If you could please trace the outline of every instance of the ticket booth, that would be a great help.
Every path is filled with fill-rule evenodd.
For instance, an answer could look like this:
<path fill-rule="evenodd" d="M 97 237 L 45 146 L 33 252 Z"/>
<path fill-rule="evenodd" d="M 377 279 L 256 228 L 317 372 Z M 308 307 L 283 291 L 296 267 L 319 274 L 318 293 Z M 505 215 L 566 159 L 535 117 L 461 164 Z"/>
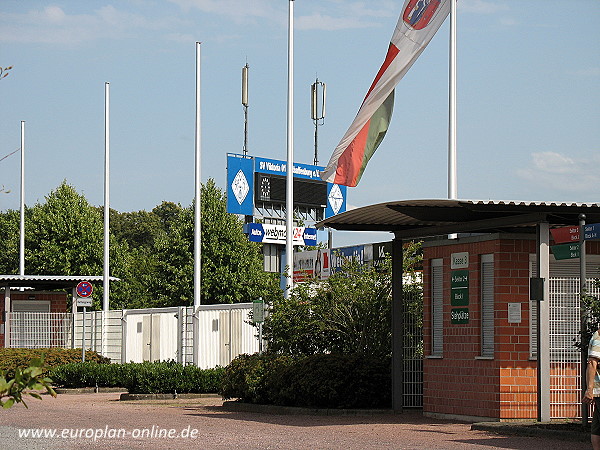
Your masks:
<path fill-rule="evenodd" d="M 403 355 L 402 242 L 410 240 L 423 240 L 424 298 L 423 410 L 426 415 L 476 420 L 550 419 L 557 416 L 555 405 L 568 402 L 571 409 L 579 407 L 581 358 L 567 334 L 550 328 L 552 324 L 579 329 L 579 308 L 569 302 L 579 301 L 578 286 L 574 281 L 578 272 L 578 259 L 567 262 L 556 260 L 549 249 L 553 244 L 550 229 L 561 227 L 576 227 L 584 216 L 588 224 L 600 222 L 600 204 L 450 200 L 405 200 L 377 204 L 355 209 L 322 221 L 316 225 L 351 231 L 385 231 L 393 233 L 392 365 L 392 403 L 395 410 L 403 410 Z M 590 241 L 586 243 L 588 254 L 588 278 L 600 276 L 599 241 Z M 563 291 L 550 291 L 563 282 L 572 284 Z M 566 391 L 565 398 L 551 398 L 558 391 Z M 565 412 L 576 418 L 578 410 Z M 535 296 L 530 291 L 530 285 L 536 286 Z M 560 367 L 555 361 L 558 357 L 562 358 Z M 560 383 L 570 382 L 568 389 Z M 567 349 L 563 358 L 560 349 Z"/>

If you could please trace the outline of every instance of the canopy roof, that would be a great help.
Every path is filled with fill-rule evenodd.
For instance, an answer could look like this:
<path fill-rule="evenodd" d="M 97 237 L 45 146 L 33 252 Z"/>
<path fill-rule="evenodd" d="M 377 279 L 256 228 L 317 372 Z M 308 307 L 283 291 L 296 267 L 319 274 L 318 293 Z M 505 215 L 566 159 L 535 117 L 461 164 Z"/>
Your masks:
<path fill-rule="evenodd" d="M 504 201 L 491 201 L 431 199 L 405 200 L 381 203 L 354 209 L 326 219 L 316 224 L 317 227 L 329 227 L 339 230 L 364 231 L 383 231 L 394 232 L 397 238 L 416 238 L 443 235 L 454 233 L 527 232 L 535 233 L 535 224 L 547 221 L 552 226 L 565 226 L 579 224 L 579 214 L 586 214 L 586 223 L 600 223 L 600 204 L 596 203 L 528 202 Z"/>
<path fill-rule="evenodd" d="M 25 287 L 32 288 L 36 290 L 55 289 L 70 289 L 75 287 L 80 282 L 85 281 L 103 284 L 103 276 L 72 276 L 50 275 L 0 275 L 0 287 L 4 286 L 15 287 Z M 120 281 L 120 279 L 115 277 L 110 277 L 108 281 Z"/>

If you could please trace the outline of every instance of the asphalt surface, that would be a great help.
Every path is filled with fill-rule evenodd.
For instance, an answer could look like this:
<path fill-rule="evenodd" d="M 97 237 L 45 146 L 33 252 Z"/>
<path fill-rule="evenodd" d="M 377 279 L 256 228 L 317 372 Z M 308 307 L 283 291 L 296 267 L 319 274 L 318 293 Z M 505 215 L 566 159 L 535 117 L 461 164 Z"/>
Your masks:
<path fill-rule="evenodd" d="M 500 435 L 484 431 L 471 431 L 471 424 L 426 418 L 418 410 L 401 414 L 383 414 L 347 416 L 278 415 L 252 412 L 235 412 L 223 408 L 221 399 L 215 398 L 185 400 L 119 401 L 119 393 L 61 394 L 56 399 L 45 395 L 41 401 L 30 399 L 28 409 L 16 404 L 12 409 L 0 411 L 0 448 L 4 450 L 87 449 L 349 449 L 563 449 L 589 449 L 588 443 L 566 441 L 541 436 L 529 437 Z M 30 437 L 34 427 L 44 428 L 35 432 L 43 434 L 55 433 L 55 437 Z M 29 437 L 19 437 L 20 433 L 30 433 Z"/>

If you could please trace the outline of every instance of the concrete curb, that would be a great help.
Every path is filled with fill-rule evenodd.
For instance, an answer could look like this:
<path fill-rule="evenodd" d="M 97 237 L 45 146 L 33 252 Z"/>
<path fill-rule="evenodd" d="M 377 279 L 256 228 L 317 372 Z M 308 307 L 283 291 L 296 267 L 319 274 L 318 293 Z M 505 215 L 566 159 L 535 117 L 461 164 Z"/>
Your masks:
<path fill-rule="evenodd" d="M 197 394 L 199 393 L 165 394 L 136 394 L 122 393 L 120 396 L 120 401 L 141 400 L 162 400 L 185 399 L 214 398 L 221 398 L 221 395 L 217 394 L 209 393 Z"/>
<path fill-rule="evenodd" d="M 342 416 L 346 415 L 350 416 L 369 415 L 386 415 L 395 414 L 394 410 L 388 409 L 331 409 L 311 408 L 271 405 L 245 403 L 234 401 L 224 401 L 223 408 L 228 411 L 260 413 L 264 414 L 281 415 L 306 415 L 329 416 Z"/>
<path fill-rule="evenodd" d="M 117 393 L 126 392 L 126 388 L 116 387 L 87 387 L 83 388 L 55 388 L 55 392 L 58 394 L 80 394 L 103 393 Z"/>
<path fill-rule="evenodd" d="M 590 432 L 578 431 L 569 431 L 546 428 L 535 422 L 481 422 L 472 424 L 471 430 L 486 431 L 501 434 L 523 436 L 545 437 L 560 440 L 579 442 L 590 442 Z"/>

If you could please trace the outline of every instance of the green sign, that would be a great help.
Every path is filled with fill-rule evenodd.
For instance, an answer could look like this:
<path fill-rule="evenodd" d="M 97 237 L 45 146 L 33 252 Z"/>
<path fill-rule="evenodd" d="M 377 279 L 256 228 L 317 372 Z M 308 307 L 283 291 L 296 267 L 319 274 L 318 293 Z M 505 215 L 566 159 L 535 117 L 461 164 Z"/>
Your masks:
<path fill-rule="evenodd" d="M 451 324 L 468 324 L 469 322 L 469 309 L 467 308 L 454 308 L 452 309 L 451 310 Z"/>
<path fill-rule="evenodd" d="M 580 257 L 580 243 L 568 243 L 566 244 L 555 245 L 550 247 L 553 254 L 556 260 L 572 259 Z"/>
<path fill-rule="evenodd" d="M 264 322 L 264 303 L 262 299 L 258 299 L 260 300 L 254 300 L 253 303 L 253 322 L 256 323 L 260 323 Z"/>
<path fill-rule="evenodd" d="M 469 303 L 469 270 L 453 270 L 451 273 L 451 306 L 467 306 Z"/>
<path fill-rule="evenodd" d="M 469 296 L 468 288 L 458 288 L 456 289 L 452 289 L 451 294 L 451 306 L 467 306 L 469 303 Z"/>
<path fill-rule="evenodd" d="M 451 273 L 451 289 L 458 288 L 464 288 L 469 286 L 469 270 L 453 270 Z"/>

